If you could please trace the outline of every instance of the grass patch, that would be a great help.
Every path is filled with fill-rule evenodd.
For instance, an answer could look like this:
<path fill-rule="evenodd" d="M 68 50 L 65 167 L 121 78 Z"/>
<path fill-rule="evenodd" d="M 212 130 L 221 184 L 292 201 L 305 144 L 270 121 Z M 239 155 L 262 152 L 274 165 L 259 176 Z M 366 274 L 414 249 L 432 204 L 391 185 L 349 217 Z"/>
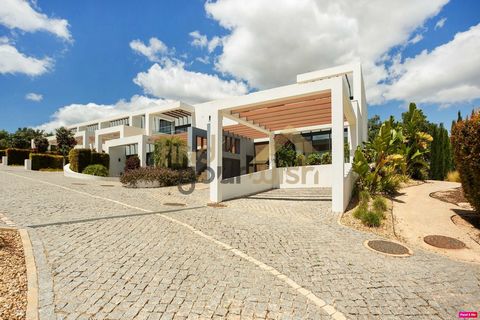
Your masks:
<path fill-rule="evenodd" d="M 381 224 L 383 219 L 385 219 L 385 213 L 388 209 L 387 204 L 387 200 L 381 196 L 377 196 L 373 197 L 366 191 L 361 191 L 359 194 L 359 204 L 352 214 L 354 218 L 359 219 L 365 226 L 372 227 L 379 227 Z"/>
<path fill-rule="evenodd" d="M 461 182 L 460 175 L 458 171 L 451 171 L 447 173 L 446 181 L 453 182 Z"/>
<path fill-rule="evenodd" d="M 370 227 L 379 227 L 381 223 L 382 218 L 382 214 L 378 212 L 372 211 L 367 211 L 361 218 L 362 223 L 367 226 Z"/>
<path fill-rule="evenodd" d="M 372 207 L 373 206 L 374 211 L 378 212 L 383 213 L 387 210 L 387 202 L 385 198 L 380 196 L 378 196 L 373 199 Z"/>

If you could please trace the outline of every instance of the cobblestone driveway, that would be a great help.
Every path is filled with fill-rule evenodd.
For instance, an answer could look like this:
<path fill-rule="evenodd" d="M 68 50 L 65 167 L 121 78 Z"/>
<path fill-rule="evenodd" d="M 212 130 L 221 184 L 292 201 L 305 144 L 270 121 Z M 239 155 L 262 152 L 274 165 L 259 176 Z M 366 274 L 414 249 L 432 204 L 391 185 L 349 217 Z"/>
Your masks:
<path fill-rule="evenodd" d="M 48 319 L 188 319 L 222 318 L 301 319 L 329 319 L 331 309 L 318 307 L 308 295 L 320 298 L 348 318 L 378 318 L 453 319 L 459 310 L 478 310 L 480 306 L 480 268 L 476 265 L 460 263 L 414 248 L 415 254 L 409 258 L 386 257 L 365 249 L 362 244 L 370 236 L 339 226 L 330 210 L 328 192 L 313 193 L 301 190 L 285 193 L 281 190 L 264 193 L 253 197 L 226 202 L 227 207 L 220 209 L 205 207 L 208 191 L 204 189 L 187 196 L 179 193 L 175 188 L 144 190 L 125 189 L 114 183 L 94 183 L 68 179 L 57 173 L 26 172 L 16 168 L 0 168 L 0 212 L 19 226 L 29 226 L 40 275 L 41 319 Z M 259 263 L 278 270 L 283 278 L 259 267 Z M 180 202 L 184 207 L 172 206 Z"/>

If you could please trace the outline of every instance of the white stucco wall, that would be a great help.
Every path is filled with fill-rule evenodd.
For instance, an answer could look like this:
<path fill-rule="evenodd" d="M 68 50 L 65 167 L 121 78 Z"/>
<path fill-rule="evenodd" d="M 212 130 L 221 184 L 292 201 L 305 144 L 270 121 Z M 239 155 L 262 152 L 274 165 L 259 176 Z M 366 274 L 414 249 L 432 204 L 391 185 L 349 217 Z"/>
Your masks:
<path fill-rule="evenodd" d="M 287 189 L 290 188 L 319 188 L 323 187 L 330 188 L 332 183 L 332 164 L 327 165 L 316 165 L 312 166 L 290 167 L 277 168 L 277 175 L 278 187 Z"/>
<path fill-rule="evenodd" d="M 253 194 L 271 189 L 277 184 L 275 179 L 276 177 L 274 170 L 265 170 L 262 171 L 222 180 L 220 186 L 220 190 L 223 200 L 226 200 L 251 194 Z"/>

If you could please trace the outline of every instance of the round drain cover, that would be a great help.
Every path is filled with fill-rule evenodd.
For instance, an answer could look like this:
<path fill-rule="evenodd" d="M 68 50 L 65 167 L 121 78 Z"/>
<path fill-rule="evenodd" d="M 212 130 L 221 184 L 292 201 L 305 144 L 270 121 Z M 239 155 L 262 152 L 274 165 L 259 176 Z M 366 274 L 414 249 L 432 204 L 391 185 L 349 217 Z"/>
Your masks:
<path fill-rule="evenodd" d="M 390 241 L 384 240 L 370 240 L 366 242 L 366 246 L 371 249 L 378 252 L 390 255 L 399 256 L 407 256 L 411 255 L 411 251 L 406 247 L 398 243 Z"/>
<path fill-rule="evenodd" d="M 429 235 L 425 237 L 424 236 L 424 241 L 428 244 L 435 247 L 439 248 L 448 249 L 461 249 L 465 247 L 465 243 L 461 241 L 454 238 L 440 235 Z"/>

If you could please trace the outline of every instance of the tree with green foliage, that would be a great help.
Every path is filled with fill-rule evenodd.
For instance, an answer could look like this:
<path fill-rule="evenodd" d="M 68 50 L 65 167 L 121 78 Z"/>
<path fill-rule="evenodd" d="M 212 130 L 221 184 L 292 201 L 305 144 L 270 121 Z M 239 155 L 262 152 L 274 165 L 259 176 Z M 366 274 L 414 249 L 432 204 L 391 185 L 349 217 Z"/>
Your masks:
<path fill-rule="evenodd" d="M 5 130 L 0 130 L 0 150 L 3 150 L 11 147 L 11 138 L 10 133 Z"/>
<path fill-rule="evenodd" d="M 463 120 L 458 121 L 452 128 L 451 137 L 452 144 L 455 163 L 455 167 L 459 172 L 463 190 L 466 198 L 476 211 L 480 213 L 480 126 L 480 110 L 471 114 L 472 116 Z"/>
<path fill-rule="evenodd" d="M 64 166 L 66 163 L 66 158 L 67 158 L 70 151 L 76 144 L 76 139 L 75 141 L 74 135 L 72 131 L 64 127 L 61 127 L 55 130 L 58 151 L 63 155 L 64 159 Z"/>
<path fill-rule="evenodd" d="M 18 128 L 16 132 L 11 135 L 11 147 L 13 148 L 24 149 L 30 149 L 31 147 L 31 140 L 36 138 L 43 137 L 44 135 L 44 131 L 42 130 L 36 130 L 31 128 L 27 128 L 26 127 L 22 128 Z"/>
<path fill-rule="evenodd" d="M 155 166 L 161 168 L 180 169 L 184 169 L 188 167 L 187 145 L 185 141 L 177 137 L 173 136 L 169 136 L 167 137 L 163 137 L 157 140 L 154 145 L 154 158 Z"/>
<path fill-rule="evenodd" d="M 430 163 L 429 178 L 435 180 L 444 180 L 449 172 L 454 169 L 453 168 L 452 150 L 448 132 L 444 127 L 443 123 L 439 125 L 431 124 L 429 131 L 433 138 L 431 146 L 430 157 Z"/>
<path fill-rule="evenodd" d="M 296 160 L 297 154 L 295 149 L 295 145 L 291 142 L 287 140 L 277 151 L 275 156 L 276 164 L 277 167 L 288 167 L 295 166 L 296 164 Z M 308 157 L 306 163 L 309 164 L 308 159 Z"/>
<path fill-rule="evenodd" d="M 427 155 L 430 150 L 430 144 L 434 138 L 428 133 L 429 124 L 422 110 L 417 108 L 415 103 L 410 103 L 408 112 L 402 113 L 402 123 L 400 124 L 404 138 L 402 146 L 402 153 L 405 157 L 407 165 L 407 173 L 411 178 L 424 180 L 428 178 L 429 163 Z"/>
<path fill-rule="evenodd" d="M 370 141 L 374 139 L 377 136 L 378 132 L 379 131 L 382 124 L 382 122 L 379 115 L 375 115 L 369 119 L 368 120 L 368 140 Z"/>
<path fill-rule="evenodd" d="M 355 152 L 353 165 L 353 169 L 359 176 L 357 184 L 360 190 L 366 190 L 371 194 L 380 193 L 394 193 L 398 189 L 401 182 L 405 180 L 406 165 L 405 157 L 399 151 L 404 140 L 402 132 L 394 128 L 394 123 L 391 119 L 382 124 L 378 133 L 372 140 L 367 142 L 363 148 L 359 146 Z"/>
<path fill-rule="evenodd" d="M 46 152 L 48 149 L 49 143 L 47 139 L 45 137 L 41 136 L 42 137 L 38 137 L 34 138 L 34 143 L 35 147 L 37 150 L 37 152 L 42 153 Z"/>

